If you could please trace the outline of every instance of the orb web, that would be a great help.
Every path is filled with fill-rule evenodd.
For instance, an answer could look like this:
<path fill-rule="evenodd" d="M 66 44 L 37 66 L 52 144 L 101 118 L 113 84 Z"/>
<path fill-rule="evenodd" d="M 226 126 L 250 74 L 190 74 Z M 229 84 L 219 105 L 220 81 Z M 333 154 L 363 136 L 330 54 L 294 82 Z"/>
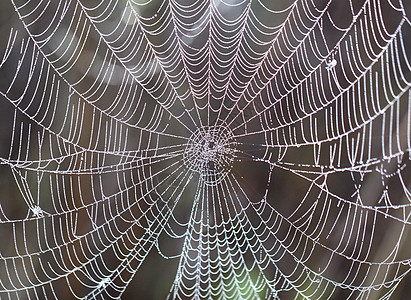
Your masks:
<path fill-rule="evenodd" d="M 384 299 L 407 296 L 411 269 L 410 235 L 411 217 L 411 124 L 410 1 L 398 0 L 217 0 L 169 1 L 146 0 L 14 0 L 1 1 L 0 52 L 0 190 L 0 239 L 8 242 L 0 244 L 0 299 L 40 299 L 113 299 L 138 297 L 180 299 Z"/>

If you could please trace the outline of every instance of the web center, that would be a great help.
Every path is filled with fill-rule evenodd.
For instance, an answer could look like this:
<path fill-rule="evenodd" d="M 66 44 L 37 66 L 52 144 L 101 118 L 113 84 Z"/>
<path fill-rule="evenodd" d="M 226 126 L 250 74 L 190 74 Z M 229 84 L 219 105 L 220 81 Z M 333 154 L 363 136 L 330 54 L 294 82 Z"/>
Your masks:
<path fill-rule="evenodd" d="M 191 137 L 186 147 L 184 154 L 184 161 L 190 170 L 200 175 L 200 179 L 207 185 L 215 185 L 222 181 L 226 175 L 230 172 L 235 155 L 235 143 L 232 132 L 227 128 L 223 126 L 205 126 L 198 129 Z"/>

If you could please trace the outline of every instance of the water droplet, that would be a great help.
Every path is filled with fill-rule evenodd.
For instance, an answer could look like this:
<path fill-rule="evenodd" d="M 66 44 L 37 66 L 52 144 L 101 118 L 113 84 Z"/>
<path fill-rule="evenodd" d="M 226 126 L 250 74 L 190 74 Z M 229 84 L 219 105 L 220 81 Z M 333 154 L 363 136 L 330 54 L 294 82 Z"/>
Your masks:
<path fill-rule="evenodd" d="M 327 71 L 328 69 L 329 71 L 337 65 L 337 61 L 334 59 L 331 60 L 331 61 L 327 63 L 326 67 Z"/>

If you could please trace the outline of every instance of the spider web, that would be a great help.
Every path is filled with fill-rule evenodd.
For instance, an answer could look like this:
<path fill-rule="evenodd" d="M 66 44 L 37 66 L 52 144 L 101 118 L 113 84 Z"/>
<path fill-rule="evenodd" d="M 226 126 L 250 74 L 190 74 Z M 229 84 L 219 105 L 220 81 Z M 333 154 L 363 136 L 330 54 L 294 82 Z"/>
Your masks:
<path fill-rule="evenodd" d="M 1 78 L 2 134 L 9 143 L 1 149 L 1 167 L 12 174 L 20 194 L 15 201 L 5 196 L 0 203 L 0 233 L 7 242 L 0 245 L 0 298 L 117 298 L 127 294 L 127 286 L 140 287 L 140 281 L 131 282 L 155 252 L 164 267 L 173 260 L 175 276 L 165 295 L 170 299 L 207 298 L 285 299 L 294 298 L 388 299 L 411 270 L 410 240 L 411 206 L 411 122 L 410 9 L 403 0 L 336 1 L 271 1 L 261 0 L 159 1 L 117 0 L 89 1 L 74 0 L 44 1 L 12 0 L 14 21 L 7 25 L 9 36 L 2 44 Z M 162 266 L 154 276 L 161 276 Z"/>

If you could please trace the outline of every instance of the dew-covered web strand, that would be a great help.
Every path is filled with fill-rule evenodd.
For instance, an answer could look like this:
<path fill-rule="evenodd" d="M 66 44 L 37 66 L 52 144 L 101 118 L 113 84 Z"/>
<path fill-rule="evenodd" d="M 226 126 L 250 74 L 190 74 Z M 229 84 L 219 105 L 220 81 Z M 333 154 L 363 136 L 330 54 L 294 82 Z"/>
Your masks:
<path fill-rule="evenodd" d="M 151 94 L 151 91 L 146 88 L 138 79 L 136 76 L 131 70 L 118 55 L 117 53 L 106 39 L 106 36 L 101 33 L 98 29 L 93 21 L 88 14 L 86 9 L 80 2 L 76 2 L 76 8 L 79 6 L 89 22 L 91 23 L 95 31 L 99 34 L 100 38 L 98 42 L 98 46 L 102 40 L 108 49 L 112 51 L 114 57 L 120 64 L 126 70 L 136 83 L 140 84 L 143 89 L 147 91 L 147 93 Z M 88 102 L 89 102 L 85 97 L 78 92 L 74 85 L 68 82 L 59 70 L 55 68 L 53 63 L 49 59 L 47 54 L 43 52 L 42 48 L 34 35 L 30 35 L 33 41 L 37 46 L 39 50 L 43 55 L 44 59 L 46 59 L 57 74 L 59 74 L 63 81 L 65 81 L 70 87 L 73 90 L 83 99 Z M 165 105 L 158 101 L 157 103 L 181 124 L 185 128 L 190 131 L 189 127 L 181 122 L 181 120 L 171 113 Z M 19 16 L 28 32 L 30 32 L 29 27 L 30 24 L 26 24 L 22 18 L 26 17 L 21 15 Z M 19 8 L 13 3 L 15 6 L 15 10 L 19 13 Z M 63 19 L 66 15 L 62 14 L 61 19 Z M 148 41 L 147 37 L 145 41 Z M 121 120 L 115 120 L 121 122 Z M 90 102 L 92 105 L 94 103 Z M 95 108 L 99 109 L 98 107 Z M 101 112 L 104 113 L 104 111 Z"/>
<path fill-rule="evenodd" d="M 298 50 L 300 46 L 304 44 L 305 39 L 309 37 L 311 33 L 322 19 L 321 18 L 326 12 L 326 7 L 321 15 L 317 19 L 316 23 L 314 23 L 312 27 L 300 42 L 299 41 L 298 47 L 295 47 L 290 55 L 278 69 L 272 74 L 270 78 L 262 88 L 256 94 L 253 98 L 249 100 L 245 106 L 238 114 L 234 116 L 229 124 L 230 126 L 241 114 L 264 90 L 269 88 L 271 84 L 271 80 L 275 78 L 277 74 L 278 74 L 282 71 L 284 67 Z M 253 118 L 259 117 L 262 114 L 270 109 L 280 101 L 285 98 L 300 86 L 302 86 L 311 76 L 313 74 L 320 69 L 327 60 L 329 55 L 324 55 L 326 56 L 321 57 L 317 67 L 313 68 L 308 75 L 306 75 L 304 79 L 290 89 L 286 94 L 281 96 L 281 98 L 272 103 L 268 106 L 264 108 L 265 109 L 252 117 Z M 350 32 L 351 28 L 357 24 L 353 22 L 347 27 L 349 28 L 343 29 L 344 33 L 337 42 L 333 49 L 328 53 L 331 53 L 338 49 L 341 42 L 343 42 Z M 361 14 L 365 9 L 368 2 L 365 2 L 357 15 Z M 245 97 L 246 90 L 245 89 L 239 98 Z M 236 128 L 244 127 L 244 123 L 240 123 Z M 328 46 L 324 39 L 324 44 L 328 50 Z M 282 126 L 287 126 L 292 125 L 287 123 Z M 224 120 L 226 123 L 229 116 Z M 323 109 L 321 106 L 318 110 Z M 338 99 L 337 95 L 334 99 Z M 305 115 L 302 117 L 306 117 L 309 115 Z M 313 111 L 312 114 L 313 114 L 317 111 Z M 299 121 L 299 119 L 294 121 L 295 122 Z M 230 112 L 234 110 L 231 108 Z"/>
<path fill-rule="evenodd" d="M 134 225 L 130 224 L 126 231 L 122 232 L 122 234 L 117 237 L 102 249 L 99 253 L 95 255 L 93 259 L 89 257 L 89 259 L 86 263 L 82 264 L 82 268 L 92 264 L 94 260 L 101 256 L 104 252 L 112 247 L 116 243 L 122 239 L 124 234 L 128 234 L 129 231 L 132 236 L 132 233 L 133 226 L 139 226 L 137 222 L 146 215 L 144 214 L 151 213 L 149 209 L 145 213 L 135 220 Z M 138 202 L 135 203 L 123 209 L 123 211 L 118 211 L 116 215 L 112 215 L 112 217 L 105 223 L 97 226 L 84 235 L 79 236 L 75 239 L 69 241 L 69 243 L 74 243 L 81 239 L 85 240 L 88 236 L 92 236 L 92 234 L 97 232 L 102 229 L 106 226 L 111 222 L 115 225 L 116 218 L 121 218 L 121 214 L 132 208 L 133 205 L 138 205 Z M 20 254 L 16 257 L 5 257 L 4 259 L 8 260 L 12 260 L 20 258 L 29 257 L 35 256 L 44 253 L 43 251 L 41 252 L 27 253 L 26 255 Z M 181 195 L 178 197 L 176 197 L 175 202 L 173 206 L 165 216 L 163 216 L 165 221 L 169 218 Z M 119 265 L 117 269 L 109 271 L 113 273 L 117 273 L 117 276 L 120 276 L 121 272 L 116 272 L 120 268 L 125 269 L 130 267 L 126 265 L 122 267 Z M 74 267 L 71 271 L 62 276 L 66 277 L 73 273 L 77 271 L 81 271 L 78 267 Z M 38 285 L 39 286 L 49 283 L 53 281 L 61 279 L 61 277 L 57 277 Z M 186 185 L 188 181 L 186 178 L 188 174 L 180 171 L 180 176 L 184 177 L 180 180 L 186 180 Z M 134 256 L 132 251 L 124 258 L 124 262 L 130 256 L 133 258 L 138 255 L 138 251 Z M 59 249 L 60 245 L 56 247 L 45 250 L 51 252 L 55 250 Z M 138 248 L 139 243 L 135 243 L 134 249 Z M 160 228 L 163 228 L 162 222 L 159 223 Z M 151 206 L 155 206 L 157 202 L 153 202 Z M 142 237 L 141 242 L 146 241 L 146 239 Z M 169 206 L 165 205 L 162 209 L 165 209 Z M 23 288 L 19 289 L 16 289 L 17 291 L 25 289 Z M 157 187 L 161 185 L 161 182 L 159 182 Z M 46 217 L 53 217 L 51 214 Z M 22 222 L 26 222 L 28 220 L 22 220 Z M 144 182 L 140 182 L 139 184 L 144 184 Z M 153 190 L 157 189 L 153 186 Z M 151 191 L 148 191 L 147 194 L 148 195 Z M 113 198 L 117 195 L 112 195 Z M 97 205 L 94 203 L 90 205 Z M 73 234 L 75 230 L 73 227 Z M 84 206 L 83 209 L 88 207 Z M 156 200 L 160 202 L 160 199 Z M 64 213 L 70 213 L 69 211 Z M 78 209 L 74 210 L 77 211 Z"/>

